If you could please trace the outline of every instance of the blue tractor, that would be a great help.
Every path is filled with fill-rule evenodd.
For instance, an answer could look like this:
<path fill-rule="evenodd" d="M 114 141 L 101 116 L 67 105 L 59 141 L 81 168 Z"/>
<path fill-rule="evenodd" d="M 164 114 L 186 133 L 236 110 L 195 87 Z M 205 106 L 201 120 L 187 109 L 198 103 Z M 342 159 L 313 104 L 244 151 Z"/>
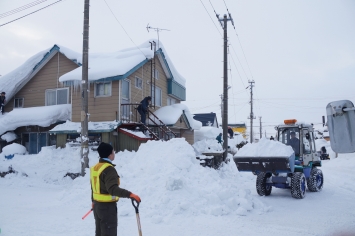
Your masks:
<path fill-rule="evenodd" d="M 316 192 L 321 191 L 324 181 L 323 174 L 320 168 L 321 166 L 320 154 L 316 150 L 313 133 L 313 125 L 302 123 L 297 123 L 297 120 L 293 119 L 291 120 L 285 120 L 283 124 L 275 127 L 277 134 L 275 140 L 292 147 L 294 152 L 291 156 L 279 157 L 269 156 L 271 157 L 233 157 L 239 171 L 249 171 L 256 175 L 256 187 L 257 193 L 261 196 L 266 196 L 270 195 L 273 187 L 291 189 L 291 196 L 297 199 L 304 199 L 307 187 L 310 192 Z"/>

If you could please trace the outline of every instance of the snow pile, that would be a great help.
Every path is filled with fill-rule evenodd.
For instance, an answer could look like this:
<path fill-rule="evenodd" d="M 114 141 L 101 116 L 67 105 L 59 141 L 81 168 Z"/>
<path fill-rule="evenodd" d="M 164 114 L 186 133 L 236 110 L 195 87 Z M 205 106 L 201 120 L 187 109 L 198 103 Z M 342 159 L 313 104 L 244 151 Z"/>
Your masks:
<path fill-rule="evenodd" d="M 193 149 L 184 139 L 173 139 L 167 142 L 152 141 L 142 144 L 137 152 L 126 151 L 117 153 L 114 162 L 121 179 L 121 187 L 138 194 L 142 199 L 140 209 L 145 215 L 146 219 L 150 218 L 154 223 L 159 223 L 175 215 L 181 215 L 188 217 L 199 215 L 246 215 L 253 211 L 260 213 L 269 210 L 258 199 L 253 197 L 250 190 L 245 188 L 245 179 L 238 171 L 233 161 L 226 164 L 219 170 L 201 167 Z M 69 177 L 63 177 L 68 173 L 80 173 L 80 148 L 72 148 L 56 149 L 52 147 L 44 147 L 38 155 L 16 155 L 13 159 L 9 160 L 0 157 L 0 172 L 5 171 L 11 166 L 19 174 L 9 174 L 4 177 L 9 185 L 15 184 L 34 185 L 42 187 L 46 184 L 62 185 L 62 192 L 59 197 L 63 205 L 75 201 L 84 209 L 90 205 L 90 188 L 89 173 L 72 181 Z M 129 199 L 119 199 L 119 217 L 135 215 Z M 89 151 L 90 166 L 95 165 L 99 159 L 96 151 Z M 25 173 L 29 177 L 24 177 Z"/>
<path fill-rule="evenodd" d="M 170 125 L 174 125 L 178 120 L 182 114 L 185 114 L 186 118 L 187 118 L 188 122 L 192 129 L 197 130 L 201 128 L 202 127 L 202 123 L 194 119 L 193 118 L 188 108 L 185 104 L 178 103 L 169 106 L 165 106 L 160 108 L 156 111 L 153 113 L 165 124 Z M 156 123 L 159 123 L 159 121 L 155 120 Z"/>
<path fill-rule="evenodd" d="M 291 146 L 288 146 L 280 142 L 267 139 L 268 138 L 262 138 L 259 142 L 255 143 L 249 143 L 242 147 L 235 156 L 246 157 L 287 157 L 291 156 L 294 152 Z"/>
<path fill-rule="evenodd" d="M 221 133 L 223 133 L 223 130 L 220 128 L 212 127 L 208 126 L 204 126 L 199 129 L 194 131 L 195 138 L 194 136 L 194 141 L 197 142 L 206 139 L 216 139 L 217 136 Z"/>
<path fill-rule="evenodd" d="M 0 134 L 6 133 L 4 132 L 14 130 L 19 127 L 31 125 L 37 125 L 43 127 L 47 127 L 59 121 L 63 121 L 67 120 L 71 118 L 71 104 L 64 104 L 62 105 L 58 105 L 37 107 L 14 109 L 10 112 L 0 117 Z"/>
<path fill-rule="evenodd" d="M 264 206 L 257 200 L 252 197 L 250 191 L 243 190 L 240 186 L 243 181 L 234 163 L 230 162 L 217 171 L 213 169 L 201 167 L 193 149 L 184 139 L 173 139 L 167 142 L 155 141 L 149 141 L 145 144 L 141 145 L 137 153 L 131 153 L 131 156 L 121 155 L 125 153 L 118 153 L 116 157 L 119 159 L 119 166 L 116 167 L 121 177 L 122 187 L 129 186 L 128 189 L 132 189 L 142 197 L 142 209 L 151 217 L 153 222 L 161 222 L 165 216 L 178 215 L 182 214 L 187 217 L 201 214 L 214 215 L 223 215 L 234 214 L 245 215 L 248 211 L 259 210 L 264 211 Z M 124 204 L 119 214 L 124 215 L 129 214 L 133 211 L 129 205 Z"/>
<path fill-rule="evenodd" d="M 223 148 L 221 144 L 215 139 L 206 139 L 197 142 L 193 144 L 193 146 L 198 153 L 221 153 L 223 152 Z"/>
<path fill-rule="evenodd" d="M 5 142 L 10 142 L 16 139 L 17 139 L 17 135 L 13 132 L 8 132 L 0 137 L 2 138 L 0 139 L 7 141 Z"/>
<path fill-rule="evenodd" d="M 25 147 L 21 145 L 16 143 L 13 143 L 11 144 L 4 147 L 3 146 L 2 153 L 2 154 L 6 156 L 10 155 L 19 154 L 25 154 L 27 152 Z"/>

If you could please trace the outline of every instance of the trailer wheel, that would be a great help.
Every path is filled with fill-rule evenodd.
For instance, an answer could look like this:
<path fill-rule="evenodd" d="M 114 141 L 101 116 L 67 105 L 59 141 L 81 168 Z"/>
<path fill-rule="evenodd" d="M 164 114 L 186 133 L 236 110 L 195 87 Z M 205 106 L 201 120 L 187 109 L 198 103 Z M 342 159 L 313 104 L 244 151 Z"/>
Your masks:
<path fill-rule="evenodd" d="M 257 193 L 261 196 L 267 196 L 271 194 L 272 186 L 273 185 L 267 184 L 266 185 L 266 181 L 270 176 L 271 178 L 271 173 L 260 172 L 257 176 L 256 183 L 256 187 Z"/>
<path fill-rule="evenodd" d="M 305 197 L 306 185 L 306 180 L 305 175 L 301 172 L 295 172 L 292 177 L 291 182 L 291 193 L 292 197 L 298 199 L 302 199 Z"/>
<path fill-rule="evenodd" d="M 312 192 L 318 192 L 322 190 L 324 181 L 323 174 L 321 170 L 315 167 L 311 169 L 310 176 L 307 181 L 307 185 L 308 189 Z"/>

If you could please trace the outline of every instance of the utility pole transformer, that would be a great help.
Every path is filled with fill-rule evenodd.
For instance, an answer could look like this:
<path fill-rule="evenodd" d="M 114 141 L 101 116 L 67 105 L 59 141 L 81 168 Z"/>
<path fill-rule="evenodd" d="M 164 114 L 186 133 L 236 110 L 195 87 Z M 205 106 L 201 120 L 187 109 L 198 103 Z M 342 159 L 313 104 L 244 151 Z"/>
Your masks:
<path fill-rule="evenodd" d="M 81 93 L 82 99 L 81 122 L 81 176 L 85 176 L 85 168 L 89 168 L 89 160 L 88 156 L 89 152 L 88 143 L 88 54 L 89 46 L 88 48 L 89 42 L 88 44 L 89 38 L 89 9 L 90 5 L 89 4 L 90 0 L 85 0 L 84 7 L 84 18 L 83 37 L 83 41 L 82 70 Z"/>
<path fill-rule="evenodd" d="M 253 143 L 253 119 L 256 119 L 255 115 L 254 117 L 253 108 L 253 87 L 254 87 L 253 83 L 255 83 L 254 80 L 250 81 L 250 80 L 247 82 L 251 84 L 246 88 L 250 87 L 251 101 L 250 100 L 251 108 L 250 116 L 247 118 L 250 119 L 250 143 Z"/>
<path fill-rule="evenodd" d="M 228 148 L 228 63 L 227 58 L 228 48 L 227 27 L 227 21 L 231 21 L 234 27 L 234 23 L 230 13 L 228 19 L 226 13 L 223 18 L 219 18 L 219 14 L 216 14 L 217 18 L 219 21 L 223 29 L 224 33 L 224 61 L 223 59 L 224 64 L 223 68 L 224 72 L 223 81 L 223 116 L 222 120 L 223 138 L 223 150 L 224 148 L 223 160 L 226 160 Z"/>

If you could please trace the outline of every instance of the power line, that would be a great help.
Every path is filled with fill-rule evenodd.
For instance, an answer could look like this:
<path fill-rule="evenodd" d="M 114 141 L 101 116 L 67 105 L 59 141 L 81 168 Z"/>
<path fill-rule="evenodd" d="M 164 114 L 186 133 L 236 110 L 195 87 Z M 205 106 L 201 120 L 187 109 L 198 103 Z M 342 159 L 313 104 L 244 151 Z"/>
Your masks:
<path fill-rule="evenodd" d="M 59 0 L 55 2 L 44 7 L 30 13 L 18 18 L 8 22 L 1 25 L 0 26 L 1 27 L 8 24 L 23 18 L 27 16 L 37 12 L 55 4 L 62 1 L 63 0 Z"/>
<path fill-rule="evenodd" d="M 142 54 L 146 57 L 146 56 L 141 50 L 134 42 L 127 32 L 123 26 L 119 21 L 113 12 L 110 7 L 107 3 L 106 0 L 104 0 L 105 3 L 116 20 L 124 31 L 125 33 L 131 41 Z"/>
<path fill-rule="evenodd" d="M 46 1 L 48 0 L 38 0 L 34 2 L 33 2 L 17 8 L 4 13 L 0 14 L 0 19 L 11 15 L 27 9 L 34 6 Z"/>
<path fill-rule="evenodd" d="M 245 55 L 244 50 L 241 43 L 237 32 L 233 23 L 233 27 L 237 37 L 238 41 L 243 53 L 243 55 L 247 64 L 248 68 L 252 78 L 253 80 L 253 76 L 251 71 L 250 68 L 248 61 Z M 223 0 L 225 6 L 230 17 L 231 17 L 231 14 L 230 14 L 226 3 L 225 0 Z"/>
<path fill-rule="evenodd" d="M 222 36 L 221 31 L 220 33 L 219 29 L 215 23 L 211 16 L 207 10 L 207 9 L 203 3 L 202 0 L 200 0 L 200 1 L 203 6 L 205 10 L 209 16 L 215 27 L 220 35 L 221 36 Z"/>

